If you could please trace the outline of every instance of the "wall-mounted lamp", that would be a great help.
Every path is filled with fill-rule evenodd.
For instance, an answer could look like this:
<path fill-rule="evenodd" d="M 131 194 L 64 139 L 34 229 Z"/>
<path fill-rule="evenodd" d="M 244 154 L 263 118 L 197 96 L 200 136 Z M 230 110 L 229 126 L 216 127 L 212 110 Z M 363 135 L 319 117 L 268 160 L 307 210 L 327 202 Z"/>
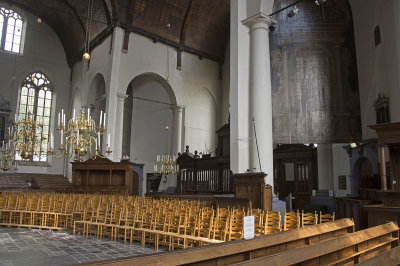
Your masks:
<path fill-rule="evenodd" d="M 315 4 L 320 5 L 326 2 L 328 0 L 315 0 Z"/>
<path fill-rule="evenodd" d="M 293 17 L 298 14 L 299 10 L 299 8 L 295 5 L 290 11 L 287 16 L 289 17 Z"/>

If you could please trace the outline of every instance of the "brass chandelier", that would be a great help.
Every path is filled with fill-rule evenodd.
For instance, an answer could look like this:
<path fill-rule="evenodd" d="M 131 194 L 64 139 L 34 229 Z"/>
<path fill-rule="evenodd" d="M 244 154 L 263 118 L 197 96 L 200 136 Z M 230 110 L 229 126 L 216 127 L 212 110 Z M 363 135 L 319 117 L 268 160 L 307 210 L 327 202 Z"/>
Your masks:
<path fill-rule="evenodd" d="M 19 157 L 25 162 L 29 161 L 33 156 L 40 157 L 44 153 L 42 145 L 47 145 L 43 143 L 47 138 L 43 136 L 39 136 L 43 128 L 43 124 L 34 119 L 32 114 L 29 111 L 25 118 L 19 120 L 17 115 L 15 115 L 15 119 L 11 128 L 9 126 L 8 131 L 9 139 L 8 143 L 3 141 L 2 146 L 0 150 L 0 167 L 2 171 L 6 171 L 10 169 L 13 163 L 15 157 Z M 17 163 L 15 160 L 15 171 L 17 168 Z"/>
<path fill-rule="evenodd" d="M 24 162 L 28 161 L 34 156 L 40 157 L 43 153 L 40 145 L 44 145 L 46 138 L 42 135 L 40 137 L 38 133 L 42 131 L 43 127 L 43 123 L 38 122 L 29 111 L 25 118 L 19 120 L 17 115 L 14 124 L 14 125 L 10 131 L 10 144 L 13 143 L 14 152 L 21 157 Z"/>
<path fill-rule="evenodd" d="M 87 117 L 83 109 L 80 116 L 75 116 L 75 109 L 74 109 L 72 118 L 66 123 L 64 111 L 58 114 L 58 125 L 57 129 L 60 133 L 61 137 L 60 155 L 56 155 L 54 148 L 54 138 L 51 134 L 49 154 L 56 158 L 67 157 L 74 158 L 75 161 L 82 161 L 84 157 L 88 156 L 93 159 L 98 157 L 105 158 L 112 152 L 110 146 L 110 134 L 108 135 L 105 153 L 106 153 L 105 157 L 102 153 L 101 137 L 106 130 L 106 113 L 101 112 L 99 125 L 97 128 L 95 122 L 90 115 L 90 109 L 88 109 Z"/>
<path fill-rule="evenodd" d="M 7 171 L 11 168 L 14 157 L 14 152 L 11 150 L 10 145 L 10 141 L 8 144 L 3 141 L 2 144 L 0 151 L 0 169 L 5 172 L 6 171 Z"/>
<path fill-rule="evenodd" d="M 159 175 L 163 175 L 164 177 L 163 182 L 165 183 L 167 180 L 167 175 L 172 175 L 177 173 L 176 160 L 176 156 L 167 154 L 168 138 L 168 126 L 166 126 L 165 129 L 165 154 L 161 155 L 157 155 L 156 163 L 154 166 L 154 173 Z"/>

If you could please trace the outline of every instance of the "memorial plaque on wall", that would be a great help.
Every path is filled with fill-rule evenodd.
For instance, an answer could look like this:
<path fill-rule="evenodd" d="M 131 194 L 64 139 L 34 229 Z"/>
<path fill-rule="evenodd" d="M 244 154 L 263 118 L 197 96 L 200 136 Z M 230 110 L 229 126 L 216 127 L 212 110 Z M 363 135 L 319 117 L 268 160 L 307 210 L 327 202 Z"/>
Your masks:
<path fill-rule="evenodd" d="M 278 22 L 275 26 L 275 30 L 270 32 L 271 70 L 272 82 L 274 143 L 319 143 L 352 142 L 361 139 L 361 128 L 357 70 L 353 26 L 350 7 L 347 0 L 330 0 L 319 6 L 312 1 L 304 1 L 298 4 L 299 12 L 295 17 L 286 16 L 290 9 L 280 13 L 275 16 Z M 273 10 L 278 10 L 295 1 L 275 0 Z"/>

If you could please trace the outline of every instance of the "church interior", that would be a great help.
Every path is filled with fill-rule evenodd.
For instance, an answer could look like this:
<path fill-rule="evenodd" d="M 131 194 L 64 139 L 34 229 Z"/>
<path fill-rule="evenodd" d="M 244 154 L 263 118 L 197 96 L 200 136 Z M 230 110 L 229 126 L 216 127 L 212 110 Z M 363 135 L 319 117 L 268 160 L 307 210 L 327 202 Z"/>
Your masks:
<path fill-rule="evenodd" d="M 400 2 L 394 0 L 86 0 L 0 0 L 0 120 L 0 265 L 134 264 L 159 265 L 220 265 L 247 264 L 258 265 L 329 264 L 400 265 L 399 229 L 400 215 L 400 105 L 395 104 L 400 98 Z"/>

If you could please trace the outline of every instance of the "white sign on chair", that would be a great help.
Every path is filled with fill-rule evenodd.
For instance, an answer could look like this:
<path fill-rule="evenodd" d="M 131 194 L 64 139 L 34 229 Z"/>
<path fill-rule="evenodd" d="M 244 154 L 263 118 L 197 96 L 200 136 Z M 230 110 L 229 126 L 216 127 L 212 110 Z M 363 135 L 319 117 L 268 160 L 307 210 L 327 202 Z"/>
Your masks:
<path fill-rule="evenodd" d="M 254 237 L 254 216 L 245 216 L 244 219 L 244 239 L 253 239 Z"/>

